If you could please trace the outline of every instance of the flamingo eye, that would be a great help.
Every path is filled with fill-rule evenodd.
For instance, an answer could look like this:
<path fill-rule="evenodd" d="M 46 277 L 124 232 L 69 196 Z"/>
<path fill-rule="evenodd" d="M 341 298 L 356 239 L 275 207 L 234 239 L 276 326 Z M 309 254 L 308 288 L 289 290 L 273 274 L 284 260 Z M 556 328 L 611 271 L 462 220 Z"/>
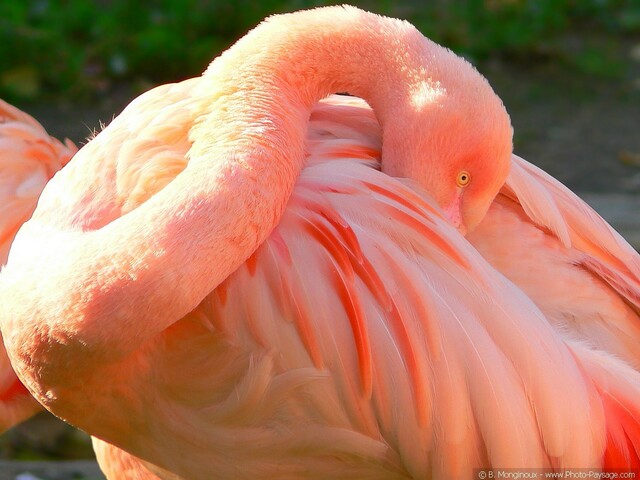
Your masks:
<path fill-rule="evenodd" d="M 470 183 L 471 179 L 471 175 L 466 171 L 461 171 L 458 175 L 456 181 L 458 186 L 461 187 L 465 187 Z"/>

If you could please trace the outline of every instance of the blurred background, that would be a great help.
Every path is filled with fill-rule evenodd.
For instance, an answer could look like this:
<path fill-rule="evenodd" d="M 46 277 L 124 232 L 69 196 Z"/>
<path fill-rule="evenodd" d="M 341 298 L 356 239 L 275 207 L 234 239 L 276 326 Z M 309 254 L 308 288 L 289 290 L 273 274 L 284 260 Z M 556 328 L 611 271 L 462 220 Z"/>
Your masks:
<path fill-rule="evenodd" d="M 410 1 L 372 0 L 351 3 L 377 13 L 407 19 L 428 36 L 467 58 L 488 78 L 513 117 L 516 152 L 546 170 L 586 198 L 638 248 L 640 238 L 640 0 L 452 0 Z M 112 119 L 133 97 L 158 84 L 182 80 L 200 74 L 212 59 L 267 15 L 334 3 L 308 0 L 282 0 L 250 1 L 164 0 L 132 2 L 124 0 L 5 0 L 0 3 L 0 96 L 35 116 L 53 134 L 82 144 L 91 132 Z M 86 437 L 42 416 L 0 437 L 0 459 L 71 459 L 92 457 Z M 40 473 L 38 478 L 80 478 L 52 474 Z"/>
<path fill-rule="evenodd" d="M 28 0 L 20 2 L 1 2 L 0 11 L 0 93 L 7 98 L 26 100 L 72 98 L 76 101 L 107 93 L 123 83 L 134 89 L 144 89 L 152 85 L 197 75 L 210 60 L 267 15 L 328 4 L 320 1 L 296 0 L 237 1 L 233 2 L 198 0 L 164 0 L 133 2 L 122 0 Z M 624 37 L 640 34 L 640 3 L 636 0 L 459 0 L 400 1 L 370 0 L 355 3 L 363 8 L 387 15 L 407 19 L 433 40 L 446 45 L 475 62 L 497 59 L 526 63 L 556 62 L 565 67 L 602 77 L 614 77 L 622 74 L 627 60 L 616 44 Z"/>

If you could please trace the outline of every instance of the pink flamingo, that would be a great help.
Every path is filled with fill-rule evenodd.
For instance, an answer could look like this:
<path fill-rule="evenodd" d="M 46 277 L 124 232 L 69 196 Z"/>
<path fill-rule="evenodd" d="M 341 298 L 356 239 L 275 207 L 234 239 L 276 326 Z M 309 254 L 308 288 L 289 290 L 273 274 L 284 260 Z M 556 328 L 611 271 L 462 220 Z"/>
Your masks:
<path fill-rule="evenodd" d="M 470 67 L 423 39 L 410 26 L 351 10 L 327 10 L 272 19 L 214 63 L 204 78 L 157 89 L 140 99 L 82 151 L 49 186 L 34 217 L 19 234 L 3 277 L 2 325 L 10 355 L 27 386 L 45 406 L 93 434 L 145 459 L 144 464 L 162 478 L 207 478 L 257 475 L 380 478 L 467 476 L 477 466 L 601 467 L 610 453 L 620 452 L 618 467 L 632 460 L 627 445 L 634 424 L 610 406 L 634 407 L 622 393 L 635 392 L 637 372 L 622 361 L 564 339 L 524 294 L 492 269 L 442 217 L 422 188 L 432 191 L 453 222 L 470 229 L 481 220 L 504 178 L 510 145 L 508 120 L 498 100 Z M 313 147 L 283 216 L 282 212 L 297 172 L 284 175 L 292 159 L 303 158 L 302 143 L 307 126 L 282 121 L 323 97 L 306 82 L 331 77 L 330 88 L 357 92 L 373 63 L 386 81 L 399 70 L 383 53 L 390 47 L 413 68 L 399 68 L 407 91 L 394 90 L 392 108 L 383 101 L 392 94 L 377 84 L 368 97 L 383 125 L 384 169 L 420 182 L 417 191 L 376 170 L 380 137 L 370 112 L 362 130 L 338 124 L 339 136 L 331 143 L 321 125 L 322 107 L 314 115 L 324 144 Z M 244 50 L 267 37 L 303 63 L 309 60 L 303 21 L 332 30 L 332 37 L 310 40 L 331 58 L 294 73 L 278 72 L 278 58 L 263 50 L 245 65 L 250 71 L 262 62 L 279 75 L 260 85 L 248 82 L 257 99 L 247 103 L 237 81 L 216 89 L 228 69 L 240 68 Z M 339 41 L 363 54 L 342 84 L 334 79 Z M 284 107 L 269 104 L 269 87 L 289 93 L 290 82 L 305 72 L 314 72 Z M 492 121 L 470 130 L 464 120 L 478 102 Z M 413 130 L 419 149 L 399 141 L 396 121 Z M 428 71 L 412 64 L 412 56 L 428 47 Z M 339 137 L 349 128 L 364 145 L 351 145 Z M 471 98 L 454 86 L 461 77 L 470 84 Z M 86 175 L 92 166 L 102 167 L 100 178 Z M 247 109 L 267 107 L 263 118 Z M 231 123 L 224 117 L 231 111 L 241 120 Z M 26 255 L 36 245 L 45 252 Z M 388 42 L 402 33 L 403 42 Z M 225 109 L 214 108 L 222 97 Z M 203 165 L 204 155 L 216 161 Z"/>

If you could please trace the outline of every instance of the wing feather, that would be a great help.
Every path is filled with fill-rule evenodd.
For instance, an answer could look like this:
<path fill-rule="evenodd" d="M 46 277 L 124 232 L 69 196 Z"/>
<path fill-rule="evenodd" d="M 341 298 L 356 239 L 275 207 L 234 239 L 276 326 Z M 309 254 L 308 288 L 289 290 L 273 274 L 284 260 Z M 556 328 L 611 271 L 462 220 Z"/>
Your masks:
<path fill-rule="evenodd" d="M 78 149 L 67 139 L 64 144 L 49 135 L 37 121 L 27 114 L 1 100 L 0 101 L 0 265 L 6 261 L 9 248 L 18 229 L 32 214 L 42 190 L 51 177 L 70 160 Z"/>
<path fill-rule="evenodd" d="M 640 310 L 640 256 L 620 235 L 585 202 L 563 185 L 545 172 L 517 156 L 513 156 L 514 171 L 507 181 L 507 188 L 517 199 L 530 218 L 536 225 L 551 230 L 562 242 L 564 246 L 573 248 L 584 253 L 584 259 L 580 263 L 605 281 L 637 310 Z"/>
<path fill-rule="evenodd" d="M 568 341 L 568 344 L 581 366 L 593 381 L 599 396 L 602 400 L 606 429 L 606 446 L 603 466 L 605 470 L 615 470 L 625 466 L 635 471 L 640 468 L 640 408 L 637 401 L 640 396 L 640 373 L 621 360 L 604 352 L 591 348 L 583 342 Z"/>

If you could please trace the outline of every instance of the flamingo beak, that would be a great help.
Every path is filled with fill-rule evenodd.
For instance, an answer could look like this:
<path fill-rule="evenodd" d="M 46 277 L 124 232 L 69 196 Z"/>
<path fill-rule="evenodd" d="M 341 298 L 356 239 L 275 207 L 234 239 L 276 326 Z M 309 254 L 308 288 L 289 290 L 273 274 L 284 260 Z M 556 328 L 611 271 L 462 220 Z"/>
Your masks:
<path fill-rule="evenodd" d="M 464 236 L 467 232 L 466 227 L 462 221 L 462 215 L 461 211 L 462 203 L 462 191 L 460 190 L 456 192 L 453 200 L 447 205 L 443 208 L 444 214 L 448 221 Z"/>

